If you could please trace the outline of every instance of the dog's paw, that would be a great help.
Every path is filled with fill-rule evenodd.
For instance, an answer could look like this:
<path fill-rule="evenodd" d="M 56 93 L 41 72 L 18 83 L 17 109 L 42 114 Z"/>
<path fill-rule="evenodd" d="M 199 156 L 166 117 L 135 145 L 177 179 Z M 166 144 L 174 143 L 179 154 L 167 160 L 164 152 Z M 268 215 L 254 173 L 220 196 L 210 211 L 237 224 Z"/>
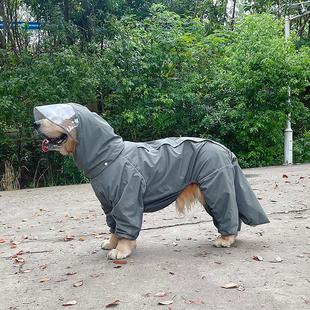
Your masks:
<path fill-rule="evenodd" d="M 111 250 L 116 248 L 118 243 L 118 240 L 115 233 L 112 233 L 109 240 L 102 241 L 104 242 L 101 244 L 101 248 L 105 250 Z"/>
<path fill-rule="evenodd" d="M 226 236 L 222 235 L 217 238 L 213 244 L 216 247 L 229 247 L 234 243 L 236 238 L 238 234 L 233 234 L 235 235 L 228 235 Z"/>
<path fill-rule="evenodd" d="M 108 254 L 108 258 L 111 259 L 122 259 L 127 257 L 131 254 L 132 250 L 132 249 L 136 248 L 136 242 L 135 240 L 131 240 L 124 238 L 119 240 L 118 239 L 118 244 L 116 248 L 117 249 L 112 249 Z"/>
<path fill-rule="evenodd" d="M 123 259 L 127 257 L 131 254 L 131 250 L 127 252 L 123 252 L 116 249 L 114 249 L 110 251 L 107 256 L 109 260 L 110 259 L 112 260 L 119 259 Z"/>
<path fill-rule="evenodd" d="M 118 243 L 113 243 L 109 241 L 111 240 L 106 240 L 101 244 L 101 248 L 105 250 L 111 250 L 116 248 L 117 244 Z"/>

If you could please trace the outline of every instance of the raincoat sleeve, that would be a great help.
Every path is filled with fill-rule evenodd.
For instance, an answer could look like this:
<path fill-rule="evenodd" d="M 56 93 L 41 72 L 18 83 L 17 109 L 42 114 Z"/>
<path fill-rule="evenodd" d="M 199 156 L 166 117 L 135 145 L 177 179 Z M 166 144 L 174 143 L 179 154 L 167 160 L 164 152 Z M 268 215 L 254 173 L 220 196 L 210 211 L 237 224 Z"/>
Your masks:
<path fill-rule="evenodd" d="M 125 238 L 132 240 L 138 239 L 137 238 L 141 229 L 144 209 L 143 196 L 146 188 L 143 176 L 132 166 L 130 162 L 121 157 L 97 177 L 101 178 L 96 180 L 97 186 L 93 186 L 97 196 L 101 203 L 106 216 L 107 223 L 112 233 L 116 233 L 118 239 Z M 106 186 L 99 188 L 98 186 L 106 183 Z"/>

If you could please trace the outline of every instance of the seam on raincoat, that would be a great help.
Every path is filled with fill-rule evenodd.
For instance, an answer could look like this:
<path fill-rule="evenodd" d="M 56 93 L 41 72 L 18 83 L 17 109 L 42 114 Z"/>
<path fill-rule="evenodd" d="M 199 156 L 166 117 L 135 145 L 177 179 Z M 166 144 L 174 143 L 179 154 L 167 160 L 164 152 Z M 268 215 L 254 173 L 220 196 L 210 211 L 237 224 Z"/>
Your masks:
<path fill-rule="evenodd" d="M 143 181 L 143 184 L 146 188 L 146 182 L 143 175 L 139 172 L 135 166 L 125 157 L 121 155 L 118 156 L 123 159 L 123 160 L 131 165 L 139 176 L 140 176 Z"/>
<path fill-rule="evenodd" d="M 210 140 L 201 138 L 201 141 L 199 141 L 192 139 L 189 138 L 175 145 L 170 144 L 172 143 L 166 142 L 165 142 L 161 144 L 157 147 L 152 147 L 148 148 L 147 146 L 142 145 L 138 145 L 137 148 L 142 148 L 148 151 L 148 152 L 153 150 L 151 149 L 158 150 L 162 147 L 162 146 L 167 145 L 173 148 L 177 148 L 178 147 L 186 142 L 190 141 L 196 143 L 201 143 L 209 141 L 212 141 Z M 148 144 L 148 142 L 143 142 L 146 144 Z M 149 141 L 152 142 L 154 141 Z"/>
<path fill-rule="evenodd" d="M 216 173 L 218 173 L 218 172 L 230 167 L 234 167 L 234 165 L 232 164 L 228 164 L 230 165 L 227 165 L 216 170 L 207 176 L 203 178 L 197 182 L 198 184 L 206 180 L 211 177 Z"/>

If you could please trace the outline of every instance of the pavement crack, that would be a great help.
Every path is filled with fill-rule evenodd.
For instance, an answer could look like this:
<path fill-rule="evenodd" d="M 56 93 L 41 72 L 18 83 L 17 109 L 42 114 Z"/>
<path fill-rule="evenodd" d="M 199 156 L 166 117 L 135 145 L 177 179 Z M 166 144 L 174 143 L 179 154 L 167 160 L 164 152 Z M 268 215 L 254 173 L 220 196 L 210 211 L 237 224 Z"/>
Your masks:
<path fill-rule="evenodd" d="M 303 212 L 310 211 L 310 209 L 308 208 L 306 209 L 294 210 L 284 211 L 280 211 L 268 213 L 270 215 L 278 214 L 282 214 L 297 213 L 301 213 Z"/>
<path fill-rule="evenodd" d="M 197 224 L 204 223 L 212 222 L 212 220 L 200 220 L 202 221 L 192 222 L 178 223 L 174 224 L 161 226 L 153 227 L 142 228 L 141 230 L 145 230 L 146 231 L 150 230 L 154 230 L 166 228 L 182 226 L 193 225 Z"/>

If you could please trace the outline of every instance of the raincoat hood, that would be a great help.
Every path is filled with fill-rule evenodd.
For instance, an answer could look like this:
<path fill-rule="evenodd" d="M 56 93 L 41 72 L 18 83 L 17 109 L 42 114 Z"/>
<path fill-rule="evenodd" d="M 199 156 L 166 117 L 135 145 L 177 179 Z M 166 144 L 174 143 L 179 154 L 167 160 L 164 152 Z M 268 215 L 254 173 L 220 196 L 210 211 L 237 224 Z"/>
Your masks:
<path fill-rule="evenodd" d="M 63 129 L 77 142 L 76 138 L 72 135 L 72 131 L 78 126 L 78 120 L 75 112 L 73 108 L 70 104 L 58 104 L 54 105 L 50 105 L 40 106 L 34 108 L 33 113 L 35 121 L 38 121 L 42 119 L 47 119 L 56 125 Z"/>
<path fill-rule="evenodd" d="M 113 128 L 103 119 L 97 114 L 89 111 L 87 108 L 75 103 L 68 104 L 74 109 L 79 125 L 77 128 L 78 136 L 78 140 L 75 152 L 73 154 L 73 159 L 78 168 L 84 171 L 85 175 L 91 179 L 93 178 L 107 168 L 117 157 L 122 151 L 124 147 L 124 143 L 122 138 L 114 133 Z"/>
<path fill-rule="evenodd" d="M 74 103 L 69 103 L 67 104 L 58 104 L 35 107 L 33 112 L 35 121 L 43 119 L 47 119 L 64 130 L 77 142 L 75 151 L 73 154 L 73 159 L 78 168 L 84 171 L 85 175 L 91 179 L 92 178 L 99 174 L 109 166 L 121 152 L 125 146 L 122 138 L 114 133 L 113 128 L 103 119 L 98 115 L 90 111 L 84 106 Z M 72 130 L 77 130 L 77 140 L 74 136 Z"/>

